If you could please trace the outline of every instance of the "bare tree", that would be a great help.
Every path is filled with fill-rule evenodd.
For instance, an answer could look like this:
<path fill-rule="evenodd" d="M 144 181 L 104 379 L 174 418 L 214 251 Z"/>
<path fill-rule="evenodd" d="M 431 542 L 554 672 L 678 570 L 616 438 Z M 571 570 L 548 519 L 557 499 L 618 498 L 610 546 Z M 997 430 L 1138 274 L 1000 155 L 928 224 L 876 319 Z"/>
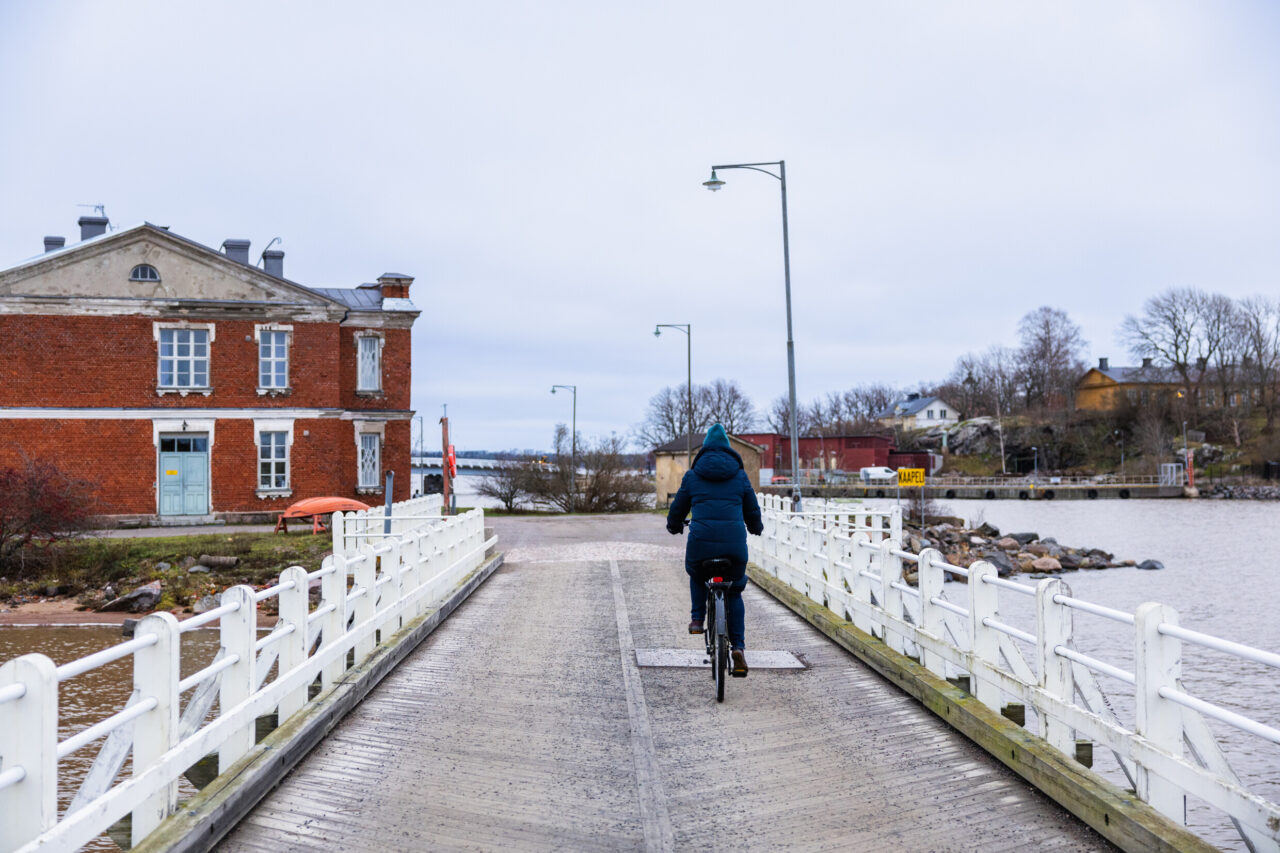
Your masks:
<path fill-rule="evenodd" d="M 95 504 L 93 497 L 97 484 L 78 479 L 46 460 L 33 460 L 25 457 L 16 465 L 0 469 L 0 567 L 6 567 L 16 558 L 21 558 L 31 546 L 46 546 L 61 540 L 75 537 L 88 526 Z"/>
<path fill-rule="evenodd" d="M 1241 361 L 1242 379 L 1267 416 L 1264 432 L 1270 434 L 1274 429 L 1277 410 L 1277 381 L 1280 377 L 1280 300 L 1261 296 L 1253 296 L 1240 301 L 1239 319 L 1243 350 Z"/>
<path fill-rule="evenodd" d="M 534 501 L 566 511 L 572 505 L 576 512 L 595 513 L 629 512 L 645 508 L 652 493 L 652 482 L 641 475 L 634 466 L 636 460 L 625 452 L 625 440 L 615 435 L 595 441 L 584 441 L 580 434 L 577 440 L 577 458 L 571 462 L 569 430 L 561 423 L 556 429 L 554 444 L 555 452 L 552 466 L 536 467 L 531 472 L 529 490 Z"/>
<path fill-rule="evenodd" d="M 782 395 L 775 399 L 766 418 L 767 425 L 775 434 L 790 435 L 790 404 L 788 395 Z M 805 435 L 812 429 L 812 421 L 806 408 L 797 401 L 798 434 Z"/>
<path fill-rule="evenodd" d="M 1068 406 L 1074 390 L 1075 382 L 1084 369 L 1081 353 L 1086 344 L 1079 326 L 1072 321 L 1064 310 L 1043 306 L 1026 314 L 1019 322 L 1019 334 L 1021 345 L 1018 351 L 1019 370 L 1025 402 L 1028 408 L 1038 405 L 1055 407 Z"/>
<path fill-rule="evenodd" d="M 755 427 L 758 417 L 753 404 L 735 381 L 717 378 L 709 386 L 695 386 L 695 397 L 704 397 L 707 420 L 699 429 L 707 428 L 714 423 L 720 423 L 729 434 L 738 434 L 752 431 Z"/>
<path fill-rule="evenodd" d="M 538 472 L 537 463 L 532 457 L 522 456 L 514 459 L 504 460 L 498 467 L 481 479 L 476 488 L 478 494 L 500 501 L 508 512 L 513 511 L 528 501 L 533 496 L 533 486 Z"/>
<path fill-rule="evenodd" d="M 1224 335 L 1221 299 L 1194 288 L 1172 288 L 1147 300 L 1141 316 L 1126 315 L 1120 330 L 1120 337 L 1133 355 L 1161 360 L 1172 366 L 1177 372 L 1191 395 L 1189 403 L 1200 398 L 1209 363 L 1215 360 L 1224 341 Z"/>

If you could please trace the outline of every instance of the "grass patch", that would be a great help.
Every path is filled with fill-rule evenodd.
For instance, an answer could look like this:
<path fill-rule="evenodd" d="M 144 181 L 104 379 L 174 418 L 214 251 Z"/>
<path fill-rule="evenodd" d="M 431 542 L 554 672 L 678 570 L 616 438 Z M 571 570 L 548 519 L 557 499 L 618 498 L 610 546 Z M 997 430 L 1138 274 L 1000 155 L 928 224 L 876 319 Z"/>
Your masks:
<path fill-rule="evenodd" d="M 331 550 L 332 539 L 327 535 L 219 532 L 192 536 L 82 539 L 33 550 L 0 575 L 0 600 L 11 600 L 47 594 L 47 587 L 56 586 L 62 595 L 80 595 L 82 603 L 92 606 L 101 603 L 101 590 L 110 583 L 120 595 L 148 582 L 160 581 L 164 590 L 164 603 L 177 607 L 187 607 L 201 596 L 238 584 L 266 585 L 276 580 L 281 570 L 296 564 L 313 571 Z M 191 574 L 185 566 L 202 555 L 238 557 L 237 566 Z"/>

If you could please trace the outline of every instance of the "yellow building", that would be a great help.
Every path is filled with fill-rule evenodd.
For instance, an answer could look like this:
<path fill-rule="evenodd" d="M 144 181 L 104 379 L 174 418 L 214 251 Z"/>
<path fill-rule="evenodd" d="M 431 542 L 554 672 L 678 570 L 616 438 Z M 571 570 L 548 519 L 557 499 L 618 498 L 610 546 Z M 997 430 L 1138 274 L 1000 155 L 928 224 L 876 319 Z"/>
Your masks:
<path fill-rule="evenodd" d="M 675 440 L 654 450 L 656 475 L 656 500 L 659 507 L 669 506 L 671 500 L 678 490 L 687 467 L 686 438 L 682 436 Z M 745 471 L 750 482 L 755 486 L 759 485 L 761 450 L 758 446 L 729 435 L 730 446 L 742 457 Z M 695 460 L 705 438 L 705 432 L 693 434 L 690 442 L 692 456 Z"/>
<path fill-rule="evenodd" d="M 1076 384 L 1075 405 L 1076 410 L 1111 411 L 1127 406 L 1142 406 L 1175 399 L 1185 393 L 1183 380 L 1176 368 L 1154 365 L 1151 358 L 1144 358 L 1141 367 L 1110 367 L 1108 358 L 1100 358 L 1098 366 L 1090 369 Z"/>

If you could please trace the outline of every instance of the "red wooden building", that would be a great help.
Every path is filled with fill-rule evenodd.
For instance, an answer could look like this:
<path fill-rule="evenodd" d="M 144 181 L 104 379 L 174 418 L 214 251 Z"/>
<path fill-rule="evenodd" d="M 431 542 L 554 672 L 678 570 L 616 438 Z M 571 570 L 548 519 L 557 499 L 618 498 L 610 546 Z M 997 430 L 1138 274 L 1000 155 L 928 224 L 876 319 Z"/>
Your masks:
<path fill-rule="evenodd" d="M 82 217 L 79 243 L 46 237 L 44 254 L 0 271 L 0 465 L 20 464 L 24 458 L 49 459 L 75 476 L 94 483 L 100 513 L 124 521 L 185 521 L 251 518 L 307 497 L 330 495 L 380 502 L 384 470 L 396 470 L 395 500 L 410 497 L 410 328 L 420 312 L 409 299 L 410 277 L 393 273 L 351 289 L 309 288 L 283 277 L 283 251 L 263 251 L 260 268 L 250 262 L 248 240 L 226 240 L 221 252 L 148 223 L 109 232 L 106 217 Z"/>
<path fill-rule="evenodd" d="M 920 467 L 932 474 L 933 462 L 927 452 L 896 451 L 892 437 L 877 435 L 806 437 L 799 438 L 799 456 L 802 470 L 839 471 L 854 473 L 865 467 Z M 761 464 L 762 474 L 767 471 L 773 475 L 789 472 L 791 465 L 790 436 L 771 433 L 747 433 L 737 436 L 743 440 L 761 447 Z"/>

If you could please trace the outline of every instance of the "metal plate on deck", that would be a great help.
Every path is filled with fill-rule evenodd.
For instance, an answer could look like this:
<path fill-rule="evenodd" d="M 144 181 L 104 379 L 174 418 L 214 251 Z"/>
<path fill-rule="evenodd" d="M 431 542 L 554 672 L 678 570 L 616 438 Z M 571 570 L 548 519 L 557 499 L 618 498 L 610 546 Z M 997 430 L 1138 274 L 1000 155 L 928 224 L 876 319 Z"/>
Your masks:
<path fill-rule="evenodd" d="M 704 649 L 635 649 L 636 660 L 639 667 L 657 667 L 698 668 L 708 666 L 707 657 Z M 779 650 L 750 650 L 745 651 L 749 669 L 806 669 L 806 664 L 790 652 Z"/>

